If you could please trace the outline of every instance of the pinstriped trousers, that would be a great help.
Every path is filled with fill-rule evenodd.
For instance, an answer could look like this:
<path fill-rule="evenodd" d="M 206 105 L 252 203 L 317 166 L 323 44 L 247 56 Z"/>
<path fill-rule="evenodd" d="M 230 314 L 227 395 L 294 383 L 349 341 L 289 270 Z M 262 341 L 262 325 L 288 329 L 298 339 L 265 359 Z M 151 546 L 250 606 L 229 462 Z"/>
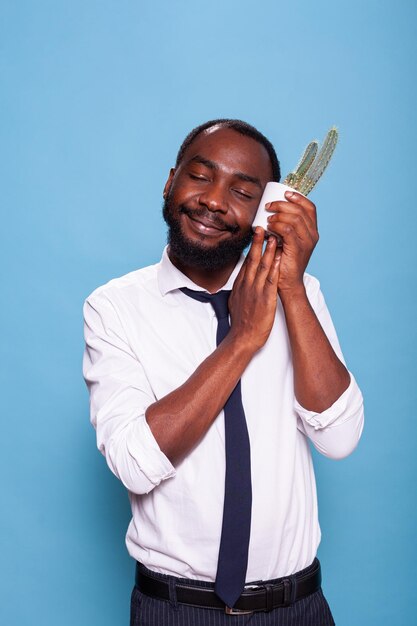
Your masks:
<path fill-rule="evenodd" d="M 170 601 L 155 599 L 145 595 L 135 586 L 132 592 L 130 626 L 277 626 L 336 626 L 326 600 L 321 589 L 314 593 L 293 603 L 289 606 L 275 609 L 269 612 L 259 612 L 243 615 L 227 615 L 222 610 L 193 607 L 177 603 L 175 596 L 175 583 L 191 582 L 198 586 L 213 588 L 213 584 L 205 581 L 185 581 L 181 579 L 152 572 L 153 576 L 170 581 Z"/>

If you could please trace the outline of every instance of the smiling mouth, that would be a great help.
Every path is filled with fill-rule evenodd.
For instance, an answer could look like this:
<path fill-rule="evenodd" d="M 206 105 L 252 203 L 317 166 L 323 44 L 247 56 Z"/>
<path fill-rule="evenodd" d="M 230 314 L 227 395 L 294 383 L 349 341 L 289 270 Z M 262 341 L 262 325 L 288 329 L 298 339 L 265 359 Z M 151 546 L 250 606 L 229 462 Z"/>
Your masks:
<path fill-rule="evenodd" d="M 202 232 L 207 231 L 212 231 L 223 232 L 227 230 L 225 227 L 221 227 L 215 224 L 213 221 L 202 218 L 192 216 L 191 214 L 187 216 L 194 222 L 198 229 L 202 231 Z"/>
<path fill-rule="evenodd" d="M 227 232 L 236 233 L 239 229 L 239 227 L 226 224 L 221 219 L 216 216 L 216 220 L 207 216 L 206 212 L 200 214 L 198 211 L 193 211 L 185 207 L 181 207 L 179 212 L 183 213 L 191 220 L 193 227 L 201 233 L 211 234 L 216 234 L 222 232 Z"/>

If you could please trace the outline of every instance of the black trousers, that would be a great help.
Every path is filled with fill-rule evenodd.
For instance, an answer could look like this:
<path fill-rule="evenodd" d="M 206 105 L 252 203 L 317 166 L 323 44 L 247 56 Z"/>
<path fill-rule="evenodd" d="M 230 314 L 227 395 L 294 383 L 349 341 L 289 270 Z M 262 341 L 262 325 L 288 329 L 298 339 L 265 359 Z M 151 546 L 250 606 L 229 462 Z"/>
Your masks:
<path fill-rule="evenodd" d="M 155 599 L 145 595 L 135 586 L 132 592 L 130 626 L 283 626 L 334 626 L 335 623 L 326 600 L 321 589 L 307 597 L 299 600 L 287 607 L 274 609 L 270 612 L 259 612 L 247 615 L 228 615 L 218 609 L 198 608 L 176 603 L 175 588 L 176 583 L 184 583 L 184 579 L 177 578 L 152 572 L 153 576 L 159 577 L 163 580 L 168 580 L 170 584 L 170 601 Z M 199 586 L 213 588 L 213 584 L 207 581 L 187 581 Z"/>

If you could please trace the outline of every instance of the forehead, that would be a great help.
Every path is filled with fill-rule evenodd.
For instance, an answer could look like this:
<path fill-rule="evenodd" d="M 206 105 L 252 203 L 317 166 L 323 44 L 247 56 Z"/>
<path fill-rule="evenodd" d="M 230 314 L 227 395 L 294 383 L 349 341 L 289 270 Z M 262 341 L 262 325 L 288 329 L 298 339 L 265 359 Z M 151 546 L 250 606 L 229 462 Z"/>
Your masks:
<path fill-rule="evenodd" d="M 263 145 L 251 137 L 241 134 L 233 129 L 214 127 L 200 133 L 186 150 L 181 163 L 186 164 L 198 155 L 216 163 L 220 169 L 229 172 L 238 171 L 259 178 L 265 182 L 272 179 L 272 167 L 268 152 Z"/>

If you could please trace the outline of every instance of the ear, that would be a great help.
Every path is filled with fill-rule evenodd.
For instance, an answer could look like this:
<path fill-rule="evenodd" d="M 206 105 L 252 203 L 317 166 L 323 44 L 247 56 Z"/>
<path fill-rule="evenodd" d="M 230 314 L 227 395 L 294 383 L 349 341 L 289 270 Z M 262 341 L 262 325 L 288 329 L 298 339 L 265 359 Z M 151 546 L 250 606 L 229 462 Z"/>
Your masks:
<path fill-rule="evenodd" d="M 164 199 L 168 194 L 170 190 L 173 179 L 176 171 L 175 168 L 171 168 L 170 171 L 169 175 L 164 187 L 163 195 Z"/>

